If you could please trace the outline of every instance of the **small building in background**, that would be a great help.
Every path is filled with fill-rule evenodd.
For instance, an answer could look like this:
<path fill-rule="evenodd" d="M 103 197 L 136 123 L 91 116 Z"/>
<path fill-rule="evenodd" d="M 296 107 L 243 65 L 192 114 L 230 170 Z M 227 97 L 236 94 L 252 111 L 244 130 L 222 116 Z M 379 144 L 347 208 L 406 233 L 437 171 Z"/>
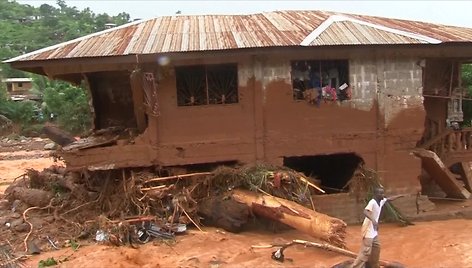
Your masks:
<path fill-rule="evenodd" d="M 7 91 L 9 95 L 11 100 L 15 101 L 30 100 L 40 100 L 41 98 L 39 95 L 31 93 L 32 85 L 32 79 L 30 78 L 5 78 L 7 79 L 2 79 L 2 83 L 5 83 Z"/>

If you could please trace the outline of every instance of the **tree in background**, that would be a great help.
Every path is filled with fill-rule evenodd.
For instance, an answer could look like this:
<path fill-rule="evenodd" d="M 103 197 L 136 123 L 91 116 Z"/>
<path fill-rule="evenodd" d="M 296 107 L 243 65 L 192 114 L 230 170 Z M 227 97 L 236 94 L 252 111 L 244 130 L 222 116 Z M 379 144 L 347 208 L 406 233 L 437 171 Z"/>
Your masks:
<path fill-rule="evenodd" d="M 27 101 L 17 102 L 6 100 L 0 100 L 0 115 L 3 115 L 14 122 L 16 126 L 15 129 L 16 132 L 21 132 L 29 126 L 35 121 L 35 111 L 38 109 L 33 101 Z"/>
<path fill-rule="evenodd" d="M 461 69 L 462 87 L 464 87 L 466 91 L 466 92 L 465 96 L 468 98 L 472 98 L 472 64 L 463 64 Z M 468 127 L 472 126 L 471 119 L 472 121 L 472 100 L 464 100 L 463 103 L 464 122 L 463 125 Z"/>
<path fill-rule="evenodd" d="M 91 115 L 88 103 L 88 96 L 83 88 L 84 87 L 75 87 L 65 82 L 57 81 L 44 80 L 39 83 L 45 84 L 45 87 L 42 108 L 44 114 L 47 119 L 51 121 L 51 113 L 53 116 L 53 121 L 58 124 L 59 127 L 73 134 L 81 134 L 86 132 L 89 130 L 91 123 Z"/>
<path fill-rule="evenodd" d="M 65 82 L 51 81 L 44 77 L 13 69 L 7 64 L 1 63 L 2 61 L 36 50 L 73 39 L 106 29 L 105 24 L 110 23 L 121 25 L 130 21 L 130 15 L 124 12 L 114 16 L 110 16 L 106 13 L 96 14 L 89 9 L 79 10 L 75 7 L 68 6 L 64 0 L 57 0 L 58 8 L 44 3 L 38 8 L 29 5 L 25 5 L 9 0 L 0 0 L 0 78 L 9 78 L 32 77 L 35 93 L 40 94 L 44 97 L 42 104 L 31 102 L 15 102 L 8 100 L 6 90 L 0 87 L 0 113 L 13 121 L 23 129 L 32 124 L 40 123 L 48 117 L 51 113 L 55 115 L 55 121 L 63 128 L 75 134 L 82 133 L 87 130 L 91 121 L 86 92 L 80 87 L 75 87 Z"/>
<path fill-rule="evenodd" d="M 7 101 L 8 97 L 8 95 L 6 87 L 4 83 L 0 83 L 0 103 L 5 102 L 3 101 Z"/>

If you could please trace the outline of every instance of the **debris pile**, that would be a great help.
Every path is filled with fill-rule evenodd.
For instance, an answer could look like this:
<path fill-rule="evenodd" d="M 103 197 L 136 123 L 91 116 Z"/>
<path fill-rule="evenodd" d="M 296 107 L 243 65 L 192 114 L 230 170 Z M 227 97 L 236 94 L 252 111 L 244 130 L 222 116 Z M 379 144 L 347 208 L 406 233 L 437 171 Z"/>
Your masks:
<path fill-rule="evenodd" d="M 200 172 L 166 176 L 156 176 L 159 172 L 149 169 L 128 169 L 100 171 L 67 172 L 64 167 L 52 166 L 40 172 L 32 169 L 27 170 L 26 174 L 16 179 L 5 191 L 4 210 L 0 210 L 0 216 L 2 220 L 1 235 L 18 250 L 23 247 L 25 251 L 32 253 L 32 248 L 44 250 L 59 248 L 85 238 L 94 238 L 95 242 L 104 242 L 117 245 L 145 243 L 152 239 L 173 239 L 175 235 L 186 231 L 188 225 L 201 229 L 202 225 L 212 225 L 233 232 L 243 231 L 249 219 L 256 216 L 280 222 L 337 246 L 344 247 L 344 241 L 346 224 L 341 220 L 316 212 L 311 195 L 323 193 L 314 180 L 306 177 L 301 173 L 285 168 L 258 165 L 246 167 L 220 167 L 210 172 Z M 25 232 L 28 236 L 20 238 L 16 233 Z"/>

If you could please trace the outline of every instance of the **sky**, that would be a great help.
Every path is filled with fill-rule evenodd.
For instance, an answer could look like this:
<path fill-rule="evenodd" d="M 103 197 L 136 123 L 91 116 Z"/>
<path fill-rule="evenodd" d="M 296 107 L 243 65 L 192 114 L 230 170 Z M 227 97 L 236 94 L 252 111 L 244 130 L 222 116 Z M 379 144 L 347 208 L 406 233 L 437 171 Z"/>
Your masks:
<path fill-rule="evenodd" d="M 106 0 L 66 0 L 67 6 L 74 6 L 81 10 L 88 7 L 96 14 L 103 13 L 114 15 L 123 12 L 129 13 L 132 19 L 148 19 L 153 17 L 174 15 L 178 11 L 185 15 L 220 14 L 247 14 L 280 10 L 320 10 L 359 14 L 421 21 L 472 28 L 472 1 L 408 1 L 404 0 L 390 1 L 376 1 L 372 0 L 354 1 L 345 0 L 343 1 L 317 0 L 307 1 L 227 1 L 217 0 L 209 1 L 187 0 L 162 1 L 158 0 L 137 0 L 133 1 L 125 0 L 110 1 Z M 37 7 L 44 3 L 55 6 L 56 1 L 40 0 L 16 0 L 22 4 L 27 4 Z"/>

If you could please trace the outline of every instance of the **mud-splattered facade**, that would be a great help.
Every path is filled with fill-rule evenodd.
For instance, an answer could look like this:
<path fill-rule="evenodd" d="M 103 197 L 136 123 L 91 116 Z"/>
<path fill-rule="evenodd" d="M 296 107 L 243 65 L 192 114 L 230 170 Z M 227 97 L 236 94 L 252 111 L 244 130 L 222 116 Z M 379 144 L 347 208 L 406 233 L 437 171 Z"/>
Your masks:
<path fill-rule="evenodd" d="M 425 71 L 421 65 L 426 58 L 412 55 L 392 56 L 388 50 L 378 49 L 377 55 L 371 55 L 371 49 L 345 49 L 343 53 L 324 51 L 321 57 L 313 57 L 311 52 L 282 53 L 285 56 L 257 55 L 240 53 L 208 58 L 173 60 L 166 66 L 142 62 L 139 78 L 146 73 L 154 75 L 158 104 L 158 116 L 152 115 L 150 110 L 141 105 L 144 101 L 143 87 L 139 85 L 132 87 L 134 66 L 127 70 L 87 73 L 83 75 L 88 82 L 93 102 L 96 130 L 119 126 L 135 129 L 140 118 L 145 118 L 143 133 L 135 132 L 131 143 L 128 137 L 92 148 L 72 149 L 81 147 L 73 146 L 62 154 L 71 168 L 103 169 L 138 166 L 179 166 L 208 163 L 231 162 L 247 163 L 266 162 L 280 165 L 284 164 L 284 158 L 291 157 L 354 153 L 363 159 L 369 167 L 381 171 L 387 187 L 403 191 L 416 191 L 419 187 L 418 176 L 421 172 L 421 162 L 409 153 L 423 137 L 426 113 L 423 92 Z M 181 66 L 229 64 L 237 65 L 238 93 L 238 103 L 186 106 L 178 106 L 175 68 Z M 352 92 L 349 100 L 337 101 L 323 101 L 318 105 L 294 99 L 291 62 L 303 60 L 332 60 L 347 60 L 349 74 L 348 81 Z M 432 113 L 446 114 L 444 110 L 431 108 Z"/>
<path fill-rule="evenodd" d="M 143 36 L 130 43 L 142 49 L 143 53 L 114 55 L 109 52 L 91 57 L 69 55 L 55 61 L 47 61 L 64 53 L 83 53 L 77 48 L 84 39 L 31 56 L 27 55 L 21 60 L 11 62 L 14 67 L 77 83 L 83 81 L 90 93 L 95 129 L 100 134 L 63 148 L 62 154 L 70 169 L 87 169 L 91 170 L 146 166 L 173 167 L 215 163 L 267 163 L 292 166 L 302 165 L 304 157 L 318 157 L 324 165 L 340 173 L 324 174 L 325 180 L 331 175 L 345 178 L 341 170 L 349 170 L 350 174 L 361 161 L 381 174 L 387 188 L 393 191 L 415 193 L 420 187 L 421 161 L 410 153 L 418 144 L 426 142 L 442 130 L 431 133 L 430 121 L 436 122 L 444 130 L 447 113 L 447 99 L 425 97 L 425 92 L 459 87 L 459 76 L 453 74 L 450 67 L 472 58 L 471 46 L 472 30 L 461 28 L 462 38 L 459 43 L 439 44 L 440 40 L 403 32 L 406 24 L 389 24 L 385 26 L 372 26 L 376 18 L 367 23 L 356 19 L 338 22 L 325 13 L 326 30 L 337 23 L 355 23 L 373 30 L 372 35 L 384 30 L 382 38 L 388 42 L 352 42 L 339 35 L 333 44 L 320 32 L 315 38 L 309 31 L 288 41 L 305 45 L 273 44 L 252 45 L 242 49 L 236 39 L 237 48 L 222 48 L 212 51 L 184 51 L 185 39 L 178 39 L 182 44 L 180 49 L 174 50 L 170 41 L 148 43 L 171 46 L 162 51 L 149 51 L 152 45 L 141 44 Z M 338 94 L 348 85 L 349 94 L 342 99 L 321 98 L 314 102 L 305 97 L 295 97 L 296 66 L 304 62 L 319 63 L 343 62 L 337 72 L 343 71 L 343 78 L 335 75 L 328 80 Z M 229 77 L 236 77 L 236 86 L 231 88 L 231 96 L 213 88 L 208 73 L 223 68 L 234 70 Z M 189 93 L 192 82 L 195 88 L 203 90 L 197 97 Z M 206 46 L 224 43 L 222 39 L 208 39 Z M 105 135 L 107 129 L 117 127 L 127 130 Z M 419 34 L 426 34 L 430 28 L 417 26 Z M 346 181 L 336 178 L 338 190 Z M 225 74 L 216 72 L 220 83 Z M 320 26 L 319 16 L 311 20 Z M 141 30 L 146 31 L 155 28 L 144 26 Z M 450 36 L 432 36 L 446 40 Z"/>

